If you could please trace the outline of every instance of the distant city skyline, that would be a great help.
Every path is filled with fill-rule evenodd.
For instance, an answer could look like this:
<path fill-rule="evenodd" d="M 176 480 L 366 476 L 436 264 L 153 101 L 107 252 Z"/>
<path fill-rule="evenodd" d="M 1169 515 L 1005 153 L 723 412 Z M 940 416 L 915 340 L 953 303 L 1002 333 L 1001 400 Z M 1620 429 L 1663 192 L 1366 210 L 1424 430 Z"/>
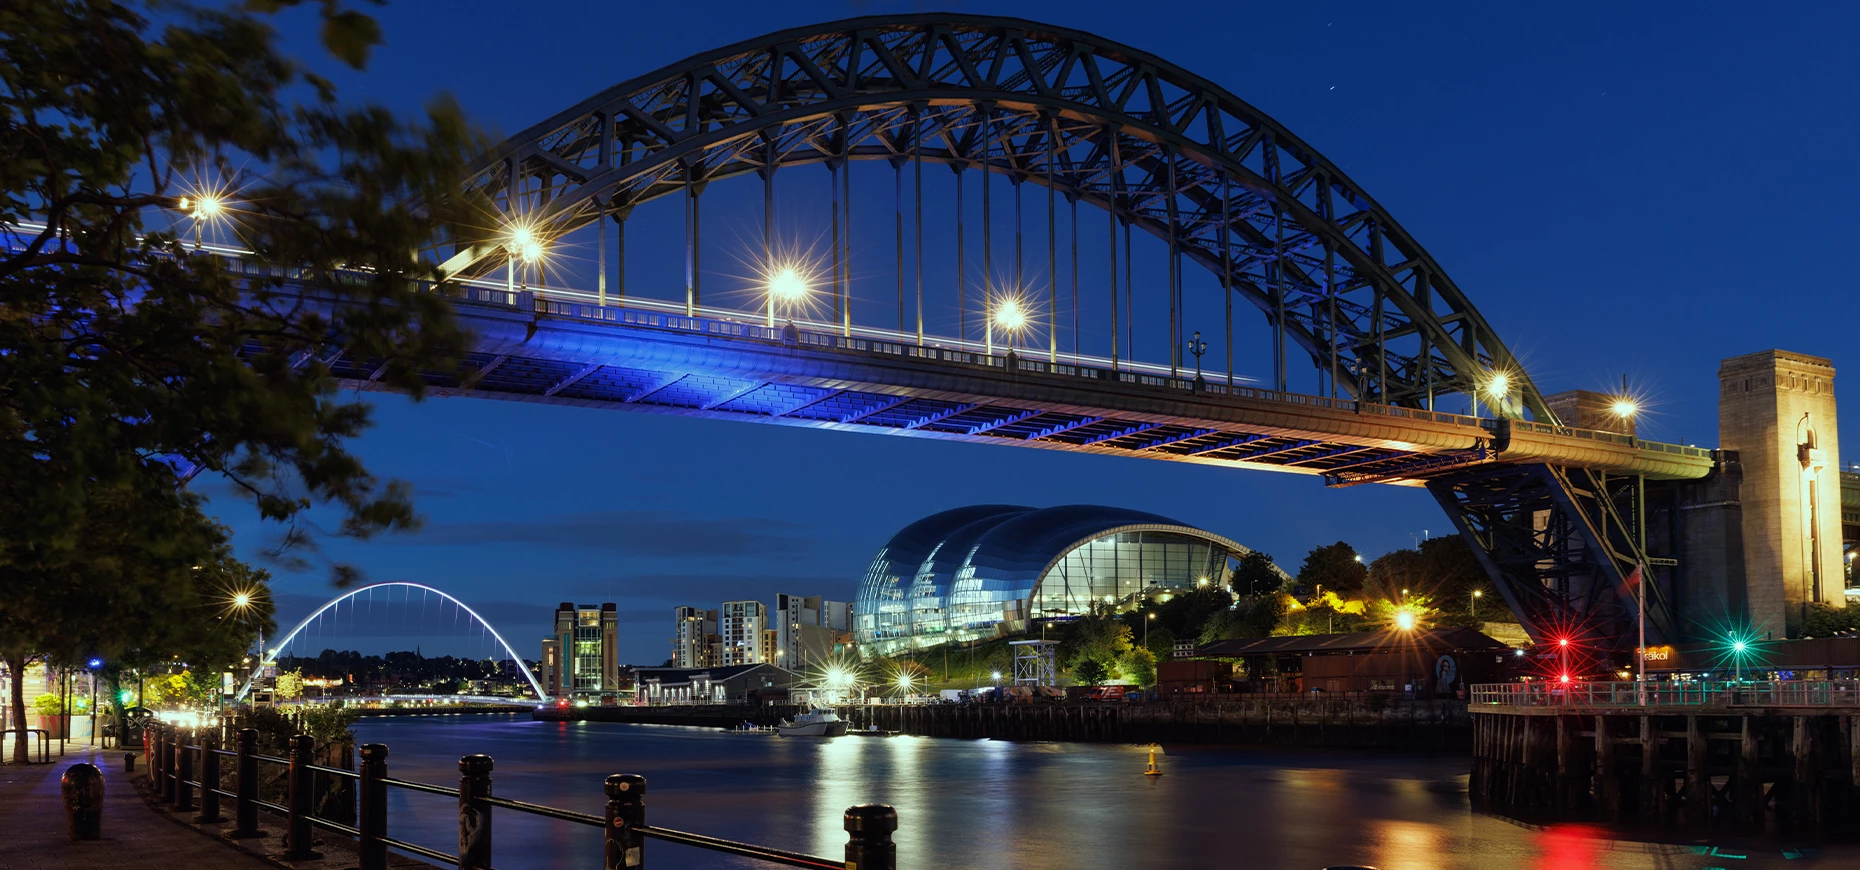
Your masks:
<path fill-rule="evenodd" d="M 1654 9 L 1621 8 L 1599 17 L 1571 10 L 1270 9 L 1208 12 L 1190 29 L 1178 17 L 1132 18 L 1120 4 L 1079 3 L 1060 10 L 1031 4 L 988 9 L 1090 31 L 1154 52 L 1231 90 L 1306 139 L 1378 198 L 1463 287 L 1545 391 L 1613 388 L 1625 372 L 1646 401 L 1643 435 L 1714 446 L 1719 359 L 1774 347 L 1833 358 L 1837 371 L 1860 361 L 1847 337 L 1852 281 L 1831 259 L 1786 254 L 1843 246 L 1853 220 L 1832 206 L 1860 193 L 1853 171 L 1798 182 L 1760 167 L 1852 165 L 1842 150 L 1860 121 L 1839 111 L 1851 73 L 1835 26 L 1729 6 L 1681 19 Z M 1327 492 L 1313 477 L 541 405 L 450 399 L 423 402 L 371 393 L 378 423 L 355 447 L 378 476 L 411 480 L 426 528 L 369 542 L 326 541 L 326 557 L 359 565 L 371 580 L 413 580 L 446 589 L 486 615 L 518 651 L 532 657 L 560 601 L 617 601 L 621 660 L 650 665 L 665 660 L 672 607 L 798 593 L 850 601 L 864 567 L 893 531 L 930 512 L 973 503 L 1103 504 L 1155 512 L 1270 553 L 1290 572 L 1310 547 L 1345 539 L 1370 557 L 1452 530 L 1424 490 L 1378 486 Z M 544 72 L 523 52 L 490 52 L 464 66 L 452 54 L 467 25 L 502 7 L 467 2 L 443 19 L 409 3 L 376 9 L 388 40 L 365 75 L 328 68 L 309 10 L 292 10 L 290 48 L 344 87 L 344 95 L 409 110 L 439 91 L 453 91 L 477 121 L 509 134 L 617 82 L 682 57 L 785 27 L 910 8 L 881 2 L 779 10 L 743 4 L 696 31 L 678 10 L 610 10 L 581 10 L 591 21 L 563 36 L 555 16 L 501 17 L 509 43 L 556 45 Z M 334 595 L 324 566 L 292 574 L 263 559 L 276 534 L 212 479 L 195 484 L 234 531 L 240 555 L 272 570 L 282 629 Z M 465 652 L 472 642 L 385 628 L 328 645 L 374 653 L 420 645 L 434 654 Z M 707 210 L 718 240 L 753 232 L 751 219 Z M 1239 27 L 1277 34 L 1231 50 Z M 1310 62 L 1313 52 L 1352 60 L 1328 73 Z"/>

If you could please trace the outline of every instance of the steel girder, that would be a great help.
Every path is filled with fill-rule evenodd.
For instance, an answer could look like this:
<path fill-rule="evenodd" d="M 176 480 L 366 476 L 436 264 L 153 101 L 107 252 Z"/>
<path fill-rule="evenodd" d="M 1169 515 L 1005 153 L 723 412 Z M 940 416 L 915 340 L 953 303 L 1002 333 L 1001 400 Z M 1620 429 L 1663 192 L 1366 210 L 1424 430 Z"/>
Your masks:
<path fill-rule="evenodd" d="M 1424 408 L 1436 394 L 1469 392 L 1493 368 L 1509 372 L 1523 405 L 1539 421 L 1555 420 L 1521 367 L 1445 271 L 1357 184 L 1278 123 L 1213 83 L 1145 52 L 1078 31 L 1009 18 L 923 14 L 861 18 L 779 32 L 690 58 L 598 93 L 501 144 L 478 161 L 466 190 L 556 236 L 603 218 L 623 219 L 640 203 L 733 176 L 789 166 L 851 159 L 926 160 L 1048 184 L 1179 246 L 1186 256 L 1231 279 L 1231 286 L 1355 398 Z M 463 239 L 447 266 L 456 274 L 482 274 L 506 256 L 492 239 Z"/>
<path fill-rule="evenodd" d="M 1629 578 L 1638 565 L 1645 565 L 1648 642 L 1667 643 L 1681 639 L 1664 589 L 1671 583 L 1667 572 L 1652 566 L 1639 543 L 1640 479 L 1548 465 L 1484 465 L 1430 479 L 1427 487 L 1470 545 L 1507 603 L 1536 642 L 1543 643 L 1558 637 L 1578 638 L 1591 648 L 1632 649 L 1637 633 L 1637 599 Z"/>

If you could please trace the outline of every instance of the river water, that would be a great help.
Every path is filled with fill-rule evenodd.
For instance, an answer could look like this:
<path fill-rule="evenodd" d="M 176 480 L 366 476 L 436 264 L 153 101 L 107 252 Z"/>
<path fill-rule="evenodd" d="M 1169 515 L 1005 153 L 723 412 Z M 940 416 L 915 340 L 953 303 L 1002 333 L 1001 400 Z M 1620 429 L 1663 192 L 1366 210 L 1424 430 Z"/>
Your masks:
<path fill-rule="evenodd" d="M 456 785 L 458 756 L 479 751 L 495 758 L 494 794 L 598 815 L 604 810 L 603 779 L 610 773 L 638 773 L 648 778 L 648 824 L 838 858 L 846 840 L 840 816 L 848 805 L 875 801 L 895 805 L 901 822 L 896 836 L 901 868 L 1284 868 L 1302 870 L 1357 863 L 1387 870 L 1449 868 L 1668 868 L 1860 867 L 1860 848 L 1775 841 L 1649 841 L 1591 825 L 1531 826 L 1473 812 L 1467 807 L 1465 755 L 1399 755 L 1213 747 L 1165 747 L 1162 777 L 1143 777 L 1146 747 L 905 737 L 808 740 L 665 726 L 533 722 L 519 715 L 365 718 L 354 727 L 359 742 L 388 744 L 390 777 Z M 601 867 L 599 830 L 496 809 L 493 864 L 499 870 Z M 451 852 L 456 846 L 456 800 L 390 789 L 390 836 Z M 648 867 L 735 868 L 774 866 L 648 841 Z"/>

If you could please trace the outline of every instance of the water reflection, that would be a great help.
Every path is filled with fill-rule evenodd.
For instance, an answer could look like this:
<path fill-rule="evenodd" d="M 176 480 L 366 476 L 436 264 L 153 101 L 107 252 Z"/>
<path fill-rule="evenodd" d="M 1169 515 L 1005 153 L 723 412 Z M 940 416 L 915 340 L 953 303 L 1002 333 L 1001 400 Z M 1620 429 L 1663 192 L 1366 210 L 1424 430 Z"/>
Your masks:
<path fill-rule="evenodd" d="M 365 720 L 355 728 L 363 741 L 389 744 L 391 776 L 433 782 L 456 783 L 458 756 L 477 751 L 494 756 L 496 794 L 599 814 L 604 804 L 601 783 L 609 773 L 638 773 L 648 777 L 648 823 L 838 858 L 843 852 L 843 809 L 857 803 L 891 802 L 900 812 L 900 865 L 911 870 L 935 868 L 1249 867 L 1310 869 L 1360 863 L 1383 868 L 1603 868 L 1697 870 L 1728 865 L 1707 846 L 1644 843 L 1592 825 L 1534 828 L 1471 812 L 1466 806 L 1464 758 L 1269 751 L 1210 747 L 1171 747 L 1161 777 L 1143 777 L 1147 746 L 941 740 L 909 737 L 801 740 L 670 727 L 545 723 L 510 718 L 458 717 L 441 720 Z M 600 866 L 599 831 L 499 811 L 495 819 L 494 865 L 502 870 L 546 870 Z M 447 850 L 456 842 L 456 802 L 391 790 L 391 835 Z M 1860 850 L 1842 847 L 1784 862 L 1781 844 L 1767 842 L 1736 848 L 1734 867 L 1860 867 Z M 650 866 L 744 868 L 763 865 L 651 842 Z"/>

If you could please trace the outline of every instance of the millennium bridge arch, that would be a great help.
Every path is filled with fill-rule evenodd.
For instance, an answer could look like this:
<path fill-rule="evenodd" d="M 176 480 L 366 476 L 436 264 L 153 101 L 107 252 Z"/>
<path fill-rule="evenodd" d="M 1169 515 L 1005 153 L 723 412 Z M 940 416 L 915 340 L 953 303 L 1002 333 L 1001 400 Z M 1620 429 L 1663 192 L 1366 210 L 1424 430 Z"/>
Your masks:
<path fill-rule="evenodd" d="M 457 608 L 473 622 L 482 627 L 505 653 L 510 656 L 539 699 L 546 702 L 549 698 L 536 677 L 528 668 L 523 657 L 510 646 L 490 623 L 468 605 L 442 590 L 424 584 L 402 581 L 390 581 L 366 585 L 345 591 L 326 602 L 301 620 L 287 632 L 275 639 L 262 653 L 235 696 L 235 700 L 243 701 L 252 688 L 266 661 L 289 649 L 296 638 L 332 610 L 365 594 L 371 599 L 376 590 L 400 589 L 409 593 L 415 589 L 422 593 L 422 610 L 425 596 L 434 595 Z M 390 595 L 388 603 L 393 603 Z"/>
<path fill-rule="evenodd" d="M 606 89 L 521 132 L 482 157 L 466 186 L 545 237 L 558 238 L 601 222 L 622 223 L 645 202 L 676 195 L 696 200 L 710 183 L 757 174 L 771 187 L 775 170 L 796 166 L 875 160 L 902 166 L 927 163 L 980 171 L 984 198 L 990 175 L 1047 187 L 1167 242 L 1173 262 L 1183 257 L 1213 272 L 1230 292 L 1263 314 L 1275 340 L 1273 389 L 1285 391 L 1288 344 L 1300 347 L 1336 395 L 1432 411 L 1438 395 L 1475 394 L 1503 374 L 1501 403 L 1553 424 L 1556 420 L 1518 362 L 1460 289 L 1394 218 L 1332 163 L 1281 125 L 1228 91 L 1158 56 L 1083 32 L 1012 18 L 923 14 L 860 18 L 782 31 L 701 54 Z M 462 246 L 446 265 L 456 275 L 482 275 L 517 256 L 495 239 Z M 1182 279 L 1175 268 L 1170 277 L 1170 367 L 1183 368 Z M 1048 331 L 1051 355 L 1058 356 L 1056 323 Z M 915 334 L 924 336 L 920 287 Z M 852 320 L 836 302 L 835 319 Z M 691 308 L 702 301 L 691 286 Z"/>

